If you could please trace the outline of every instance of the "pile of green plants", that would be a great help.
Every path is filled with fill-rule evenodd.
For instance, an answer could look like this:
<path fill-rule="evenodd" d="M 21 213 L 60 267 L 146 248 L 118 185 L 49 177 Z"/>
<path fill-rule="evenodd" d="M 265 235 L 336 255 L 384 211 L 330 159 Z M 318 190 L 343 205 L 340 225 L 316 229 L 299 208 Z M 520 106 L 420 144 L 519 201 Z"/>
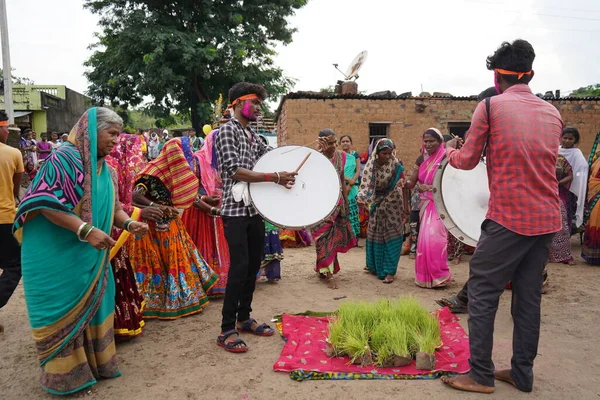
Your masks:
<path fill-rule="evenodd" d="M 371 364 L 384 367 L 401 366 L 410 364 L 416 358 L 417 369 L 432 370 L 435 364 L 435 351 L 441 344 L 441 336 L 437 317 L 423 308 L 417 300 L 411 297 L 404 297 L 394 300 L 380 300 L 374 303 L 360 302 L 347 302 L 342 305 L 331 320 L 329 326 L 328 348 L 330 356 L 348 356 L 351 362 L 356 364 L 367 365 Z"/>

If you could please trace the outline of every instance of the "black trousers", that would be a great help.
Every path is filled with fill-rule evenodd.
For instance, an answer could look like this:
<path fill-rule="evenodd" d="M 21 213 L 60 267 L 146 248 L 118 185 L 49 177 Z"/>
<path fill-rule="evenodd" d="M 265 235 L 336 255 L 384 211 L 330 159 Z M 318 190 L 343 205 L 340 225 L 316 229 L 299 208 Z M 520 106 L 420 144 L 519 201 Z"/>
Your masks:
<path fill-rule="evenodd" d="M 540 312 L 543 278 L 543 271 L 549 257 L 549 248 L 554 234 L 534 236 L 524 236 L 513 232 L 491 220 L 485 220 L 482 226 L 481 236 L 475 253 L 470 262 L 470 276 L 468 282 L 468 296 L 470 351 L 471 355 L 469 361 L 471 368 L 470 375 L 476 382 L 488 386 L 494 386 L 494 367 L 492 356 L 494 324 L 500 296 L 504 291 L 509 281 L 512 281 L 512 300 L 511 313 L 514 321 L 513 340 L 513 356 L 511 362 L 511 375 L 518 388 L 523 391 L 531 391 L 533 386 L 533 363 L 537 353 L 540 328 Z"/>
<path fill-rule="evenodd" d="M 236 322 L 249 320 L 252 309 L 251 305 L 255 288 L 257 274 L 260 268 L 264 251 L 265 229 L 264 222 L 260 216 L 252 217 L 223 217 L 225 236 L 228 244 L 231 261 L 225 295 L 223 303 L 221 332 L 226 332 L 236 328 Z"/>
<path fill-rule="evenodd" d="M 19 244 L 12 234 L 12 224 L 0 224 L 0 267 L 3 271 L 0 277 L 0 308 L 6 305 L 16 288 L 21 278 L 21 249 Z"/>

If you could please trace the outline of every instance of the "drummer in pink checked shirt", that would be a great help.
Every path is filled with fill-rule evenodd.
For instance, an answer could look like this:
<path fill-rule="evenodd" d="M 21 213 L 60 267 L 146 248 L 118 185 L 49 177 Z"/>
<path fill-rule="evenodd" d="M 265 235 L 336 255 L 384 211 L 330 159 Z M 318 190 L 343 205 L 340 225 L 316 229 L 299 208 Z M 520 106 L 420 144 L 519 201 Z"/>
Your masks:
<path fill-rule="evenodd" d="M 474 113 L 470 129 L 463 147 L 457 139 L 447 143 L 447 155 L 449 164 L 458 169 L 472 170 L 479 162 L 484 148 L 487 144 L 486 162 L 489 180 L 490 196 L 487 218 L 483 223 L 477 248 L 471 261 L 468 288 L 470 352 L 469 362 L 471 369 L 468 375 L 441 378 L 444 383 L 455 389 L 481 393 L 492 393 L 495 389 L 495 379 L 506 382 L 526 393 L 533 390 L 533 363 L 537 353 L 540 328 L 540 308 L 543 279 L 542 272 L 548 260 L 550 244 L 555 233 L 561 229 L 561 218 L 555 169 L 563 124 L 559 112 L 550 104 L 534 95 L 528 85 L 534 75 L 532 68 L 535 52 L 530 43 L 519 39 L 512 43 L 504 42 L 493 55 L 487 58 L 487 69 L 493 70 L 498 96 L 490 98 L 489 115 L 484 101 L 480 103 Z M 495 370 L 492 355 L 494 323 L 500 296 L 512 278 L 512 313 L 514 324 L 511 369 Z"/>

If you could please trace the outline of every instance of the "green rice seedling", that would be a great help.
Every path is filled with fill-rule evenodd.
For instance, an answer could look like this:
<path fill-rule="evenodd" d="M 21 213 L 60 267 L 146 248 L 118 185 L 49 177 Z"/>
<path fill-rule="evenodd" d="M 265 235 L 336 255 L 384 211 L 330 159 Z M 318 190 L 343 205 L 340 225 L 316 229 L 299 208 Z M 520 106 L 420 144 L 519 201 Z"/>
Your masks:
<path fill-rule="evenodd" d="M 419 335 L 421 339 L 419 346 L 419 351 L 424 352 L 428 354 L 434 354 L 436 349 L 441 343 L 441 335 L 439 326 L 439 322 L 436 316 L 429 314 L 421 322 Z"/>
<path fill-rule="evenodd" d="M 371 362 L 371 349 L 369 341 L 369 333 L 364 326 L 355 325 L 346 329 L 341 351 L 350 358 L 351 363 L 359 363 L 364 365 Z"/>
<path fill-rule="evenodd" d="M 371 337 L 371 347 L 376 356 L 375 361 L 378 366 L 387 366 L 392 360 L 394 355 L 395 355 L 390 344 L 390 331 L 392 328 L 392 324 L 388 321 L 381 321 L 373 331 Z"/>
<path fill-rule="evenodd" d="M 388 342 L 391 350 L 395 356 L 406 358 L 412 358 L 410 346 L 410 337 L 409 332 L 406 326 L 398 320 L 396 323 L 389 323 Z"/>

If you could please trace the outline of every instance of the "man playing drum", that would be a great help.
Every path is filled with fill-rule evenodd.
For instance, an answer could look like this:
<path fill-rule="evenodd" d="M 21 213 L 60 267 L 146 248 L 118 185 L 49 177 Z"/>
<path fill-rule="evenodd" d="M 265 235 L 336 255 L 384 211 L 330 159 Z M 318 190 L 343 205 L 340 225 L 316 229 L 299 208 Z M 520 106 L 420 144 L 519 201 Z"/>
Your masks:
<path fill-rule="evenodd" d="M 216 342 L 219 346 L 230 352 L 243 353 L 248 351 L 248 347 L 239 337 L 238 331 L 251 333 L 258 336 L 273 336 L 274 330 L 266 324 L 260 325 L 250 317 L 252 299 L 255 288 L 256 276 L 261 266 L 265 233 L 265 226 L 255 207 L 250 203 L 247 182 L 271 182 L 288 187 L 294 184 L 296 173 L 283 172 L 265 173 L 253 172 L 252 169 L 260 157 L 270 150 L 254 131 L 248 126 L 251 121 L 255 121 L 260 114 L 262 102 L 266 99 L 267 93 L 262 85 L 241 82 L 234 85 L 228 93 L 233 109 L 232 119 L 221 127 L 215 143 L 223 184 L 223 202 L 221 212 L 224 225 L 225 235 L 229 248 L 231 262 L 223 305 L 221 332 Z"/>
<path fill-rule="evenodd" d="M 563 124 L 559 113 L 552 105 L 534 95 L 528 85 L 533 77 L 532 65 L 535 55 L 532 45 L 524 40 L 517 40 L 512 43 L 505 42 L 487 61 L 487 68 L 494 71 L 496 87 L 500 95 L 491 98 L 489 116 L 484 101 L 476 108 L 464 147 L 456 139 L 447 143 L 447 153 L 449 164 L 458 169 L 472 169 L 479 163 L 484 146 L 488 145 L 486 158 L 490 192 L 489 208 L 476 251 L 470 263 L 470 277 L 468 282 L 470 355 L 470 375 L 451 378 L 443 377 L 442 381 L 455 389 L 491 394 L 494 390 L 494 378 L 507 382 L 522 391 L 531 392 L 533 385 L 533 365 L 539 342 L 542 272 L 548 259 L 550 243 L 554 234 L 561 229 L 561 218 L 555 169 Z M 494 322 L 500 296 L 512 277 L 512 314 L 514 322 L 513 341 L 513 356 L 510 370 L 495 371 L 492 356 Z"/>

